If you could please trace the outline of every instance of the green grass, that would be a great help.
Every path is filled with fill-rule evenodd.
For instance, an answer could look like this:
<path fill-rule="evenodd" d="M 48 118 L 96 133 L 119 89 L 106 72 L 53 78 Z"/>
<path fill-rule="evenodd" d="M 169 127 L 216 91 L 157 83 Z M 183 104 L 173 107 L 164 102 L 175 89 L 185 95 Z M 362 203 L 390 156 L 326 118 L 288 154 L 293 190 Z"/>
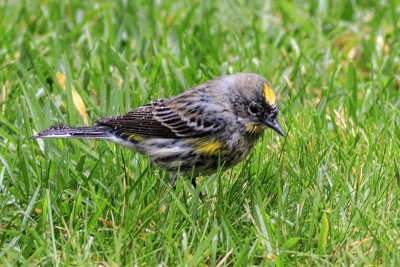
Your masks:
<path fill-rule="evenodd" d="M 0 265 L 134 265 L 238 265 L 400 265 L 400 126 L 400 0 L 375 1 L 318 0 L 310 1 L 171 1 L 77 1 L 27 1 L 0 0 L 0 9 L 0 202 Z M 86 105 L 89 125 L 99 117 L 124 113 L 151 100 L 174 95 L 211 78 L 235 72 L 255 72 L 267 77 L 274 86 L 279 97 L 280 121 L 288 135 L 285 139 L 268 130 L 247 160 L 230 170 L 198 179 L 201 184 L 195 192 L 188 181 L 180 179 L 175 192 L 168 185 L 170 174 L 151 166 L 146 158 L 124 148 L 102 141 L 62 140 L 29 140 L 30 136 L 53 124 L 86 125 L 74 104 L 72 90 L 76 90 Z M 65 92 L 56 79 L 58 71 L 66 76 Z M 199 200 L 200 189 L 205 196 L 204 203 Z"/>

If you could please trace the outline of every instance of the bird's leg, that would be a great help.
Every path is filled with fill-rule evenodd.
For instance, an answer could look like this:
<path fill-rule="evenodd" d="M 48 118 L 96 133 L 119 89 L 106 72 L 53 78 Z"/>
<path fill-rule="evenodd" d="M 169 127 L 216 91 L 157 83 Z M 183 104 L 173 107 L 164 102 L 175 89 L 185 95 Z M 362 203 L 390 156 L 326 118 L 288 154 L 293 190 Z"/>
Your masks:
<path fill-rule="evenodd" d="M 171 179 L 170 183 L 174 190 L 176 189 L 177 179 L 177 173 L 174 173 L 171 178 Z"/>
<path fill-rule="evenodd" d="M 178 175 L 176 172 L 175 174 L 173 174 L 171 178 L 170 183 L 174 190 L 176 190 L 177 179 Z M 195 191 L 196 191 L 197 184 L 196 183 L 196 178 L 198 177 L 193 177 L 191 180 L 191 182 L 193 186 Z M 199 196 L 200 200 L 204 203 L 204 199 L 203 196 L 201 192 L 199 192 Z"/>
<path fill-rule="evenodd" d="M 195 190 L 196 190 L 196 186 L 197 186 L 196 182 L 196 178 L 198 177 L 193 177 L 191 181 L 192 184 Z"/>
<path fill-rule="evenodd" d="M 191 182 L 193 186 L 195 191 L 196 191 L 197 184 L 196 182 L 196 178 L 198 177 L 193 177 L 191 180 Z M 202 194 L 200 190 L 199 195 L 199 197 L 202 203 L 203 202 L 204 204 L 204 199 Z"/>

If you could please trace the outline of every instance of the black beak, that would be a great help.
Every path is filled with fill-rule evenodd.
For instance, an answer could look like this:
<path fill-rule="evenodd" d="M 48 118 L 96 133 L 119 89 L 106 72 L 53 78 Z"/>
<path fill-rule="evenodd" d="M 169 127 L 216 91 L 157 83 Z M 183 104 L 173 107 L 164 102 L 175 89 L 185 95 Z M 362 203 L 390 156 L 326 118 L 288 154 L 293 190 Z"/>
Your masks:
<path fill-rule="evenodd" d="M 272 121 L 268 121 L 266 122 L 267 126 L 271 128 L 277 132 L 279 134 L 284 137 L 285 137 L 285 135 L 276 118 L 275 117 Z"/>

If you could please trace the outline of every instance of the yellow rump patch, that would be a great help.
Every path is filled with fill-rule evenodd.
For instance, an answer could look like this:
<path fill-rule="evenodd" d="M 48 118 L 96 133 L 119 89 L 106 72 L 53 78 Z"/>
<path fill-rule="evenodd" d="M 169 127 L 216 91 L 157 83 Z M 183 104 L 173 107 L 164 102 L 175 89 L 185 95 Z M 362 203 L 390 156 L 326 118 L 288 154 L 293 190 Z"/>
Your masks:
<path fill-rule="evenodd" d="M 271 87 L 266 83 L 264 85 L 264 93 L 266 101 L 266 103 L 274 108 L 278 105 L 277 104 L 276 96 Z"/>
<path fill-rule="evenodd" d="M 141 138 L 143 137 L 137 134 L 132 134 L 128 137 L 131 139 L 137 142 L 143 141 L 141 140 L 144 138 Z"/>
<path fill-rule="evenodd" d="M 221 142 L 215 141 L 201 141 L 203 142 L 195 143 L 196 148 L 195 149 L 197 153 L 211 155 L 218 155 L 218 154 L 223 148 L 223 144 L 222 146 Z"/>
<path fill-rule="evenodd" d="M 263 133 L 265 129 L 266 128 L 262 126 L 258 126 L 253 123 L 250 123 L 246 125 L 246 131 L 248 134 L 255 135 L 259 135 Z"/>

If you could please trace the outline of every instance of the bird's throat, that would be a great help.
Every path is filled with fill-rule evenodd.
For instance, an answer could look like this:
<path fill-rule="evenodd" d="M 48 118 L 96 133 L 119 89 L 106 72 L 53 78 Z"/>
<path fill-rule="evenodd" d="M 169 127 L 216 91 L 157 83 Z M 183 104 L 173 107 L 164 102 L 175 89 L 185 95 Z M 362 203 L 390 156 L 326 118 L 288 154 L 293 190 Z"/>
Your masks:
<path fill-rule="evenodd" d="M 255 123 L 251 122 L 246 125 L 246 133 L 252 136 L 260 136 L 264 131 L 266 127 L 261 125 L 256 125 Z"/>

